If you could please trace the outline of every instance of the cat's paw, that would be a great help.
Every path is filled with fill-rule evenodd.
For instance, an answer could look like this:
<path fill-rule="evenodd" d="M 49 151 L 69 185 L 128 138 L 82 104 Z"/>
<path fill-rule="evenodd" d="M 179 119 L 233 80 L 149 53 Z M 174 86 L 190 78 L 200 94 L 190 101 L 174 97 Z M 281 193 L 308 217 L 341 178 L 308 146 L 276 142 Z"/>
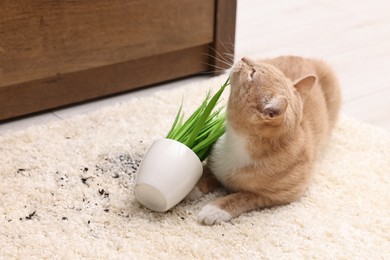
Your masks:
<path fill-rule="evenodd" d="M 230 221 L 228 220 L 232 219 L 232 215 L 226 211 L 216 206 L 209 204 L 205 206 L 204 206 L 198 215 L 198 222 L 202 224 L 208 225 L 219 224 L 222 222 Z"/>
<path fill-rule="evenodd" d="M 195 200 L 200 198 L 204 195 L 202 191 L 197 187 L 194 187 L 192 191 L 187 195 L 185 199 L 188 200 Z"/>

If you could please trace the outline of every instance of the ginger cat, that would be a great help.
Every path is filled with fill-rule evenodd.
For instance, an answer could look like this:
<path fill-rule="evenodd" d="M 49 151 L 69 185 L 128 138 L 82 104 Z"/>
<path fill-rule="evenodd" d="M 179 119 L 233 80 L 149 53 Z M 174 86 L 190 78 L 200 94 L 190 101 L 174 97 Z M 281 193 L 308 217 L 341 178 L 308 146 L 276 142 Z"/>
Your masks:
<path fill-rule="evenodd" d="M 340 108 L 340 90 L 334 73 L 325 63 L 319 60 L 288 56 L 276 57 L 278 58 L 255 61 L 245 57 L 236 63 L 231 72 L 231 91 L 227 108 L 226 132 L 214 146 L 203 175 L 197 185 L 188 197 L 193 199 L 211 191 L 221 184 L 230 191 L 229 195 L 222 197 L 203 207 L 198 216 L 198 221 L 203 224 L 210 225 L 228 221 L 246 211 L 290 203 L 295 201 L 304 193 L 310 182 L 315 161 L 328 139 L 336 123 Z"/>

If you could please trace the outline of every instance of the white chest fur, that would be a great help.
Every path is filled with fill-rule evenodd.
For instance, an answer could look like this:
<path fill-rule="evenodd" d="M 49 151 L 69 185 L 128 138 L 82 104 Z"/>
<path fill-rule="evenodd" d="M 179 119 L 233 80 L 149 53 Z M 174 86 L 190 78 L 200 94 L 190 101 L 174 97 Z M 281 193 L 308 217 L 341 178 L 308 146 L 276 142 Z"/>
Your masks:
<path fill-rule="evenodd" d="M 246 166 L 251 164 L 252 162 L 250 155 L 248 153 L 246 145 L 247 145 L 247 140 L 242 136 L 238 134 L 235 130 L 231 128 L 227 128 L 225 135 L 220 138 L 216 144 L 211 155 L 212 160 L 211 169 L 219 181 L 224 182 L 234 171 L 238 169 Z"/>

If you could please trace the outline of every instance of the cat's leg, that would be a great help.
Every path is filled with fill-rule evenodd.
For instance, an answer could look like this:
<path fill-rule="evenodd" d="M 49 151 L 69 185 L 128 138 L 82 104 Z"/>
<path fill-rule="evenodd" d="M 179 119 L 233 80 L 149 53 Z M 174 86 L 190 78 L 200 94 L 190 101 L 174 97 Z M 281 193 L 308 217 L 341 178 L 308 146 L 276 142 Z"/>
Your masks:
<path fill-rule="evenodd" d="M 198 222 L 202 224 L 210 225 L 217 224 L 228 221 L 244 212 L 260 208 L 268 207 L 273 206 L 278 204 L 269 199 L 257 194 L 248 192 L 238 192 L 216 199 L 215 201 L 204 206 L 198 215 Z"/>
<path fill-rule="evenodd" d="M 192 200 L 197 199 L 203 196 L 203 195 L 213 191 L 217 188 L 221 186 L 220 182 L 218 181 L 212 173 L 210 169 L 209 169 L 206 164 L 203 169 L 203 174 L 202 176 L 193 190 L 187 195 L 186 199 Z"/>

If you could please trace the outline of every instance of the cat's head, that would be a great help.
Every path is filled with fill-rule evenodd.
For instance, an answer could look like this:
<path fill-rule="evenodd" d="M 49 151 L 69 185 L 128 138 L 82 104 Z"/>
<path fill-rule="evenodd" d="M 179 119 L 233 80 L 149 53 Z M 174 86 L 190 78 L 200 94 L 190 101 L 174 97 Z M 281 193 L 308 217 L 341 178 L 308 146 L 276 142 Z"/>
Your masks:
<path fill-rule="evenodd" d="M 303 110 L 303 105 L 316 81 L 316 77 L 312 75 L 308 75 L 293 82 L 284 75 L 279 69 L 272 65 L 265 63 L 257 62 L 249 58 L 245 57 L 236 63 L 231 72 L 230 80 L 231 90 L 228 107 L 228 119 L 236 128 L 240 128 L 245 131 L 262 131 L 262 134 L 267 135 L 277 134 L 295 127 L 301 122 Z"/>

